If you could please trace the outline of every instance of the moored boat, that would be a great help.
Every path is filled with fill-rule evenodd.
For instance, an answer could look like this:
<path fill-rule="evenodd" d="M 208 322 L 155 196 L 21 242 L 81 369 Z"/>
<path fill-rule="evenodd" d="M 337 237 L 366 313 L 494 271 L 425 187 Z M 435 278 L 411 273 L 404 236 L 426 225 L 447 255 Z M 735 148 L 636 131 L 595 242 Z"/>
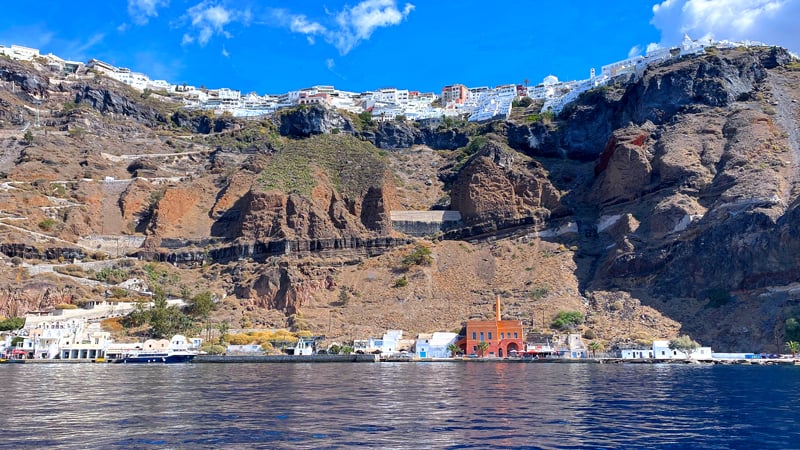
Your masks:
<path fill-rule="evenodd" d="M 171 351 L 155 352 L 151 351 L 147 352 L 134 352 L 127 354 L 117 362 L 126 364 L 141 363 L 182 363 L 191 362 L 196 355 L 196 352 L 184 351 Z"/>
<path fill-rule="evenodd" d="M 174 335 L 171 341 L 163 340 L 148 340 L 141 346 L 142 348 L 131 349 L 119 355 L 113 362 L 131 364 L 138 363 L 184 363 L 191 362 L 198 353 L 189 347 L 187 340 L 184 335 Z"/>

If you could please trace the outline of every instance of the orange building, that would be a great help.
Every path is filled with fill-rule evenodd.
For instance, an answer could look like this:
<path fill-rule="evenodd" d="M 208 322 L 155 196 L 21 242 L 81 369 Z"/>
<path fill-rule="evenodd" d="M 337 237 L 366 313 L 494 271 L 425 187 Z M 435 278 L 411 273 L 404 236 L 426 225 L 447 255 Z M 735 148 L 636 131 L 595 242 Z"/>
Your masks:
<path fill-rule="evenodd" d="M 488 346 L 483 356 L 507 357 L 512 350 L 519 351 L 524 351 L 524 338 L 521 320 L 501 320 L 500 297 L 496 298 L 496 320 L 475 320 L 467 321 L 466 327 L 465 354 L 470 355 L 480 355 L 479 342 L 486 342 Z"/>
<path fill-rule="evenodd" d="M 463 104 L 467 98 L 468 89 L 465 85 L 459 84 L 455 84 L 446 86 L 442 89 L 441 98 L 441 102 L 444 106 L 452 102 L 459 104 Z"/>

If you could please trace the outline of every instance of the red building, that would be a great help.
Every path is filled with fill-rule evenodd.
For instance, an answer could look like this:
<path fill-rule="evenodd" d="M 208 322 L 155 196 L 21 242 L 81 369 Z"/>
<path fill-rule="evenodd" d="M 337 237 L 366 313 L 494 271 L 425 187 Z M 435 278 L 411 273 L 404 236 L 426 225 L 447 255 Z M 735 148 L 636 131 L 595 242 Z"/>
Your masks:
<path fill-rule="evenodd" d="M 468 91 L 467 87 L 461 84 L 455 84 L 446 86 L 442 89 L 441 98 L 441 103 L 445 105 L 452 102 L 462 104 L 466 101 Z"/>
<path fill-rule="evenodd" d="M 482 356 L 508 357 L 511 351 L 524 351 L 523 342 L 524 338 L 521 320 L 501 320 L 501 313 L 499 296 L 496 301 L 496 318 L 492 320 L 469 320 L 466 325 L 465 354 L 470 355 L 480 355 L 479 342 L 485 342 L 489 345 Z"/>

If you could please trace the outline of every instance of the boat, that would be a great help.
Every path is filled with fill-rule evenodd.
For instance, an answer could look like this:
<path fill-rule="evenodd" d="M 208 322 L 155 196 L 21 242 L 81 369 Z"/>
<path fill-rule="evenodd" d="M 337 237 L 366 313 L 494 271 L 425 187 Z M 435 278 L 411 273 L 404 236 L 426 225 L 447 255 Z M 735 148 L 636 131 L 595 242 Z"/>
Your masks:
<path fill-rule="evenodd" d="M 191 362 L 197 354 L 196 352 L 184 351 L 143 351 L 141 352 L 132 352 L 125 355 L 120 359 L 116 361 L 119 363 L 129 364 L 140 363 L 184 363 Z"/>
<path fill-rule="evenodd" d="M 197 351 L 189 348 L 186 337 L 182 335 L 174 335 L 171 341 L 163 340 L 158 341 L 154 340 L 148 340 L 143 344 L 141 349 L 135 349 L 121 355 L 122 356 L 114 362 L 127 364 L 142 363 L 184 363 L 191 362 L 197 354 Z"/>

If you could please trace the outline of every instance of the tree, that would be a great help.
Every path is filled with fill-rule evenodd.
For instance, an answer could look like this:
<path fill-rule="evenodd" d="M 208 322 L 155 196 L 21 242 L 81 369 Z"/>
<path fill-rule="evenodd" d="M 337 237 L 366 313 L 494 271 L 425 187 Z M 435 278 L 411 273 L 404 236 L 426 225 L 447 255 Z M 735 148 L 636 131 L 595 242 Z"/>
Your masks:
<path fill-rule="evenodd" d="M 215 307 L 215 303 L 212 295 L 209 291 L 205 291 L 198 294 L 191 298 L 190 303 L 190 313 L 195 316 L 204 319 L 208 317 Z"/>
<path fill-rule="evenodd" d="M 487 351 L 489 347 L 489 343 L 485 341 L 480 341 L 477 346 L 479 354 L 480 357 L 484 357 L 486 351 Z"/>
<path fill-rule="evenodd" d="M 461 350 L 459 346 L 454 343 L 452 343 L 447 346 L 447 350 L 451 353 L 451 357 L 454 357 L 461 352 Z"/>
<path fill-rule="evenodd" d="M 687 335 L 683 335 L 669 341 L 669 349 L 674 350 L 681 351 L 691 358 L 691 354 L 698 348 L 700 347 L 700 344 L 693 340 Z"/>
<path fill-rule="evenodd" d="M 228 321 L 223 321 L 218 325 L 218 329 L 220 333 L 219 340 L 220 345 L 222 345 L 225 341 L 227 337 L 227 334 L 230 329 L 230 325 L 229 325 Z"/>
<path fill-rule="evenodd" d="M 29 130 L 27 130 L 24 135 L 23 138 L 23 142 L 27 145 L 31 145 L 33 142 L 34 138 L 32 132 Z"/>
<path fill-rule="evenodd" d="M 596 357 L 596 351 L 602 350 L 604 347 L 602 343 L 598 341 L 593 341 L 588 344 L 589 349 L 592 353 L 592 357 Z"/>
<path fill-rule="evenodd" d="M 788 349 L 791 353 L 792 354 L 792 358 L 795 358 L 797 353 L 800 351 L 800 342 L 796 341 L 787 341 L 786 345 Z"/>
<path fill-rule="evenodd" d="M 338 297 L 338 302 L 339 306 L 345 306 L 349 303 L 350 297 L 350 296 L 345 287 L 341 288 Z"/>
<path fill-rule="evenodd" d="M 20 329 L 24 327 L 25 323 L 25 318 L 16 317 L 12 317 L 4 320 L 0 321 L 0 331 L 8 331 Z"/>
<path fill-rule="evenodd" d="M 368 127 L 372 125 L 373 123 L 372 113 L 369 111 L 363 111 L 357 115 L 361 123 L 362 127 Z"/>
<path fill-rule="evenodd" d="M 171 327 L 167 301 L 165 291 L 161 287 L 156 285 L 152 289 L 154 294 L 153 301 L 153 305 L 147 312 L 146 317 L 146 321 L 150 326 L 150 333 L 152 337 L 161 338 L 165 337 L 169 334 Z"/>

